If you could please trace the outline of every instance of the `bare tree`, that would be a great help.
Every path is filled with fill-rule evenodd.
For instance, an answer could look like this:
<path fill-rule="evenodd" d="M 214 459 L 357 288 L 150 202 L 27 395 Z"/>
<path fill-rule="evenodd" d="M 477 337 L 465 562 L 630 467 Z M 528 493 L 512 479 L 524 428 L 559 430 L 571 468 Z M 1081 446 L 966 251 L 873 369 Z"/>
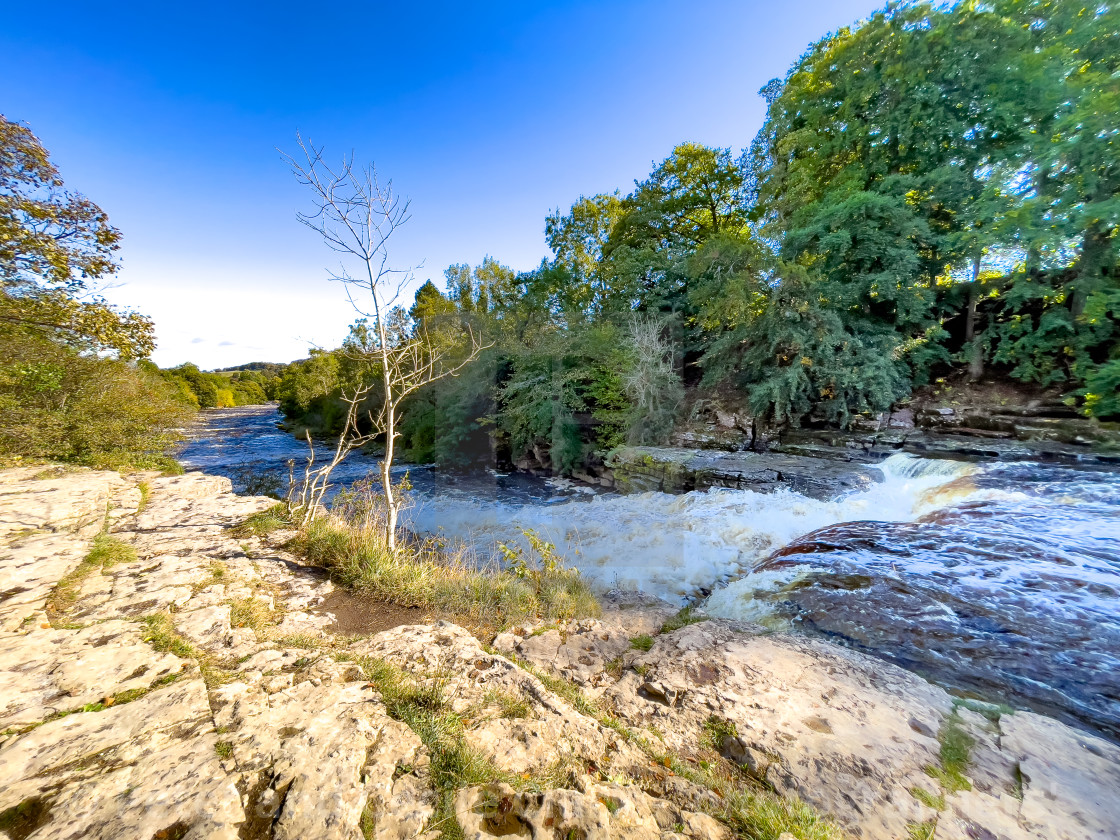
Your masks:
<path fill-rule="evenodd" d="M 340 267 L 330 278 L 343 284 L 354 310 L 371 321 L 372 331 L 362 342 L 352 344 L 349 351 L 375 363 L 380 384 L 363 381 L 342 396 L 348 407 L 346 423 L 331 461 L 315 469 L 313 447 L 299 501 L 305 508 L 305 522 L 315 516 L 329 484 L 330 472 L 354 449 L 383 434 L 386 449 L 379 467 L 387 513 L 386 538 L 389 549 L 395 548 L 397 525 L 401 504 L 392 484 L 391 473 L 401 406 L 407 397 L 434 381 L 456 375 L 485 348 L 479 336 L 467 325 L 468 352 L 452 361 L 447 344 L 430 341 L 425 323 L 410 325 L 398 306 L 401 294 L 413 278 L 413 269 L 394 268 L 389 261 L 388 243 L 392 235 L 409 220 L 409 201 L 396 194 L 391 181 L 381 182 L 374 166 L 356 167 L 352 153 L 334 168 L 324 160 L 323 150 L 297 135 L 302 158 L 285 155 L 297 180 L 312 191 L 315 211 L 297 214 L 298 220 L 319 234 L 330 248 L 342 255 Z M 360 408 L 373 390 L 380 390 L 381 408 L 366 412 L 371 431 L 359 431 Z"/>
<path fill-rule="evenodd" d="M 672 343 L 666 335 L 669 325 L 664 321 L 655 317 L 634 315 L 629 321 L 627 340 L 634 358 L 634 364 L 623 376 L 624 392 L 633 405 L 627 442 L 634 444 L 662 443 L 671 431 L 684 396 L 683 387 L 675 366 L 675 351 Z"/>

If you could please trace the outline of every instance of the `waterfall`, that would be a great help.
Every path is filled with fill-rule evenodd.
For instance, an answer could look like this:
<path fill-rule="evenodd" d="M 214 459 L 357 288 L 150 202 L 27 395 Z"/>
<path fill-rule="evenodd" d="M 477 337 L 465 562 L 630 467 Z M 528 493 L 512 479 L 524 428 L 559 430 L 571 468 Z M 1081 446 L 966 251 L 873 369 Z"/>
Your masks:
<path fill-rule="evenodd" d="M 785 490 L 767 494 L 744 490 L 715 490 L 674 495 L 652 492 L 623 496 L 608 495 L 547 505 L 520 505 L 447 496 L 426 500 L 408 516 L 413 529 L 464 540 L 485 555 L 499 542 L 524 544 L 521 529 L 530 529 L 556 546 L 558 553 L 602 589 L 614 587 L 639 590 L 671 600 L 693 597 L 748 574 L 761 559 L 795 539 L 821 527 L 851 520 L 907 521 L 976 491 L 966 479 L 977 471 L 973 465 L 896 455 L 882 463 L 883 482 L 832 501 L 819 501 Z M 955 487 L 949 498 L 936 495 L 950 484 Z"/>

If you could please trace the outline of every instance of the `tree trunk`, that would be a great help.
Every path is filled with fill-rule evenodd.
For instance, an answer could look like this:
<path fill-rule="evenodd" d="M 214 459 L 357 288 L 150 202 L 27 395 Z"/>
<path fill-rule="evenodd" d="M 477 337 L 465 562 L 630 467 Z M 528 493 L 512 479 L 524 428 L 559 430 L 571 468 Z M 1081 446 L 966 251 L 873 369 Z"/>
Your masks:
<path fill-rule="evenodd" d="M 984 372 L 984 363 L 982 346 L 976 336 L 977 308 L 979 296 L 979 277 L 982 255 L 978 253 L 973 260 L 972 280 L 969 286 L 969 294 L 966 321 L 966 343 L 970 345 L 970 357 L 968 370 L 970 380 L 975 381 L 981 378 Z"/>

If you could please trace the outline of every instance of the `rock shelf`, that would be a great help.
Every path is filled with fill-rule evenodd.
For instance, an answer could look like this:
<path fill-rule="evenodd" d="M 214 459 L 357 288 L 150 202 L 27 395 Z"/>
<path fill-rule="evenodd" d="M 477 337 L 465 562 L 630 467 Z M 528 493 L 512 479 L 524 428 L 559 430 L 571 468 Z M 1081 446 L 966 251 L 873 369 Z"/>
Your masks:
<path fill-rule="evenodd" d="M 767 632 L 752 625 L 706 620 L 660 632 L 674 611 L 637 597 L 611 597 L 602 618 L 514 628 L 487 645 L 449 621 L 398 627 L 363 637 L 336 637 L 322 605 L 334 586 L 269 539 L 240 536 L 234 527 L 273 501 L 233 495 L 228 480 L 199 474 L 176 477 L 23 468 L 0 473 L 0 835 L 3 840 L 243 838 L 436 838 L 453 818 L 467 838 L 731 838 L 725 790 L 688 767 L 725 767 L 761 797 L 799 797 L 839 825 L 833 836 L 971 838 L 1112 838 L 1120 835 L 1120 748 L 1041 716 L 962 703 L 904 670 L 822 642 Z M 446 717 L 459 727 L 462 749 L 494 769 L 495 777 L 448 788 L 446 760 L 431 732 L 409 723 L 388 683 L 373 675 L 377 667 L 439 693 Z M 131 547 L 124 561 L 92 568 L 86 557 L 98 533 Z M 945 767 L 948 733 L 972 746 L 957 777 Z M 62 610 L 51 606 L 60 582 L 73 593 Z"/>

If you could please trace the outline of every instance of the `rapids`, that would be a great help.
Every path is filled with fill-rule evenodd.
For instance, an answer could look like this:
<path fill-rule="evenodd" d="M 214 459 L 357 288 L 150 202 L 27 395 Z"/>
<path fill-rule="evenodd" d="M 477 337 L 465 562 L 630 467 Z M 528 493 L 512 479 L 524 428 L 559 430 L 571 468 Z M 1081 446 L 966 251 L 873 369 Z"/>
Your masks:
<path fill-rule="evenodd" d="M 739 490 L 621 496 L 565 482 L 491 473 L 455 478 L 421 466 L 408 468 L 415 491 L 404 520 L 411 529 L 464 541 L 481 560 L 491 558 L 498 543 L 527 544 L 521 531 L 531 528 L 600 588 L 637 589 L 681 604 L 698 602 L 712 615 L 756 621 L 772 628 L 821 635 L 898 663 L 964 695 L 1042 711 L 1120 741 L 1120 476 L 1113 472 L 1025 462 L 967 463 L 894 455 L 879 465 L 884 480 L 868 489 L 821 502 L 787 491 L 765 494 Z M 186 466 L 229 476 L 243 488 L 250 474 L 270 474 L 286 481 L 288 459 L 302 463 L 307 446 L 274 427 L 279 416 L 270 407 L 205 412 L 179 457 Z M 356 453 L 335 476 L 343 484 L 367 476 L 377 459 Z"/>

